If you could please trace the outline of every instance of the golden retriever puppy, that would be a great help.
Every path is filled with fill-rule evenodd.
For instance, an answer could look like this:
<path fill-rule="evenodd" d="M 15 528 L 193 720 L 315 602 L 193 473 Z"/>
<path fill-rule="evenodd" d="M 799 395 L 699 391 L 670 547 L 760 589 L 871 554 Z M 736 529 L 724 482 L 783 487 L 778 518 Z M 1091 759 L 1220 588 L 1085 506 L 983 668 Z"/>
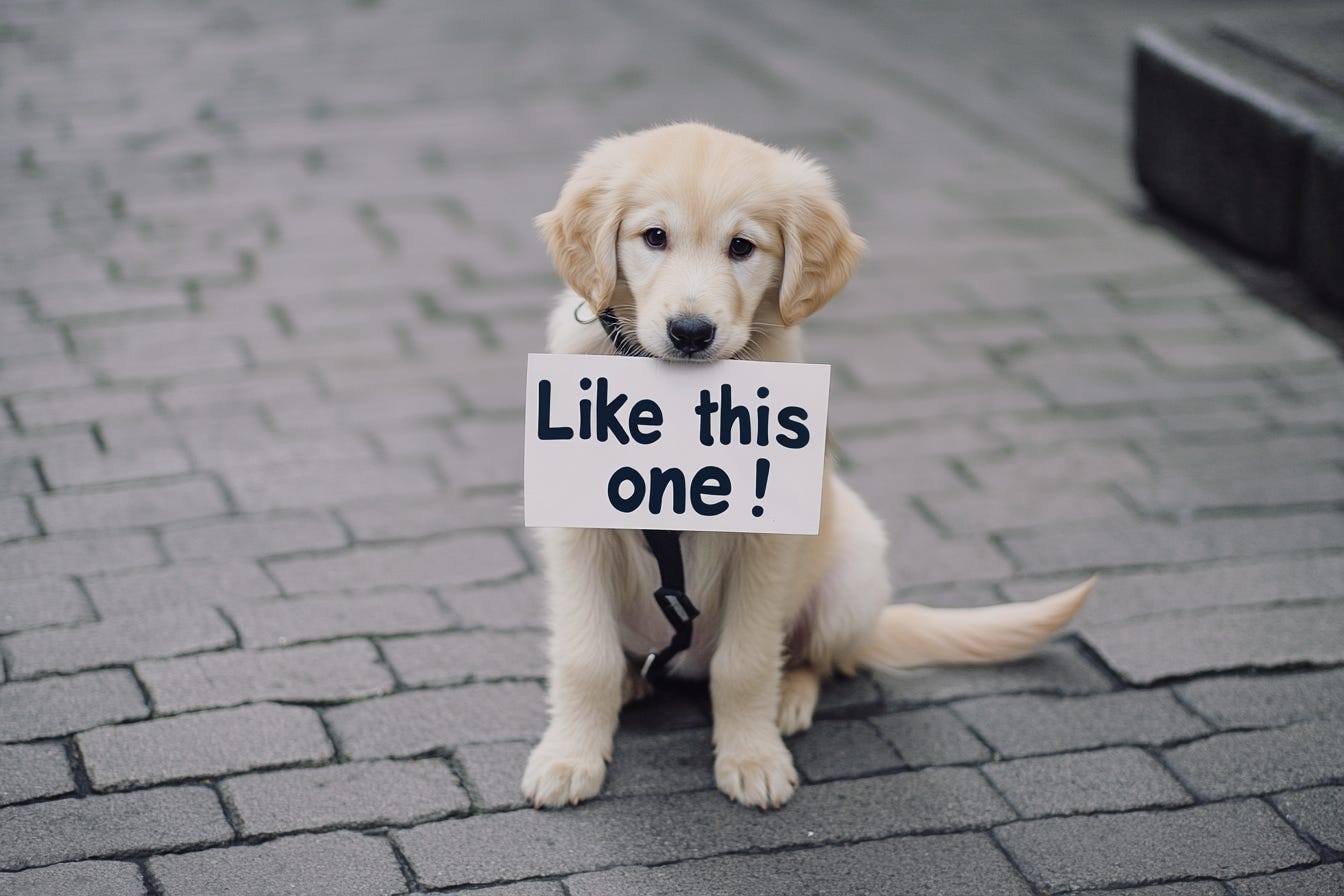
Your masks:
<path fill-rule="evenodd" d="M 567 286 L 549 321 L 551 352 L 605 354 L 621 351 L 678 362 L 726 360 L 801 361 L 798 323 L 825 306 L 847 282 L 863 252 L 822 166 L 799 152 L 786 152 L 700 124 L 677 124 L 601 140 L 579 160 L 554 209 L 536 219 L 552 259 Z M 688 593 L 700 611 L 691 645 L 665 671 L 675 677 L 710 679 L 717 786 L 731 799 L 760 808 L 784 805 L 799 782 L 783 737 L 809 728 L 823 678 L 863 667 L 895 668 L 935 663 L 990 662 L 1014 658 L 1031 650 L 1069 621 L 1092 583 L 1034 602 L 955 611 L 889 603 L 883 525 L 827 463 L 818 536 L 688 532 L 681 537 Z M 650 595 L 660 584 L 658 567 L 639 530 L 554 529 L 541 531 L 550 615 L 549 726 L 526 766 L 522 791 L 538 808 L 579 802 L 600 792 L 622 703 L 649 692 L 634 663 L 667 644 L 671 629 Z M 607 311 L 605 327 L 592 319 Z"/>

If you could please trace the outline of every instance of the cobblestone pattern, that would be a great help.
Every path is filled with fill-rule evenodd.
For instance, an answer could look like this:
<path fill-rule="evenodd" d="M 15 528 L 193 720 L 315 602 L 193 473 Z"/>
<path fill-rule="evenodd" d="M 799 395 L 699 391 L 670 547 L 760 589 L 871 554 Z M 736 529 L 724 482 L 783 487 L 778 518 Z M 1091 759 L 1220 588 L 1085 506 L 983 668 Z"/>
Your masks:
<path fill-rule="evenodd" d="M 1344 369 L 1333 346 L 1256 302 L 1234 279 L 1114 197 L 1114 171 L 1102 172 L 1100 196 L 1079 181 L 1099 152 L 1077 150 L 1082 124 L 1120 131 L 1122 90 L 1074 81 L 1123 82 L 1085 54 L 1089 28 L 1112 41 L 1131 13 L 1020 0 L 995 6 L 960 2 L 848 10 L 807 3 L 319 3 L 21 0 L 0 13 L 0 894 L 414 893 L 461 888 L 504 896 L 713 892 L 1238 894 L 1332 892 L 1343 875 Z M 551 203 L 574 156 L 599 134 L 691 117 L 813 152 L 829 166 L 871 251 L 850 288 L 808 327 L 811 359 L 834 364 L 832 420 L 845 469 L 891 526 L 898 597 L 947 606 L 1029 599 L 1097 570 L 1103 584 L 1066 638 L 1016 665 L 859 676 L 825 688 L 815 730 L 791 740 L 804 785 L 786 810 L 764 815 L 731 805 L 714 790 L 705 691 L 676 687 L 626 711 L 605 795 L 581 809 L 541 813 L 521 806 L 520 769 L 544 722 L 542 583 L 518 510 L 523 356 L 542 347 L 543 316 L 557 284 L 529 222 Z M 1022 132 L 1041 129 L 1047 100 L 1072 129 L 1053 157 Z M 1020 40 L 1067 67 L 997 67 Z M 938 47 L 973 31 L 995 51 L 951 57 Z M 1022 71 L 1001 109 L 987 101 L 1003 71 Z"/>

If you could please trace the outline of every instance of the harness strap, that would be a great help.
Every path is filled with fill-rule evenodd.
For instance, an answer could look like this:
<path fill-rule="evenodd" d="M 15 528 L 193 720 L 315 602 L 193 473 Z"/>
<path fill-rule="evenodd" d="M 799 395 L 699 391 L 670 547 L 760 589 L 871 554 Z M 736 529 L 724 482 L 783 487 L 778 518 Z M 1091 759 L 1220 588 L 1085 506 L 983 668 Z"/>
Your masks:
<path fill-rule="evenodd" d="M 676 655 L 690 647 L 693 636 L 693 621 L 700 613 L 685 592 L 685 580 L 680 541 L 680 532 L 673 530 L 642 530 L 644 538 L 658 565 L 661 585 L 653 594 L 657 604 L 674 631 L 673 639 L 662 651 L 649 653 L 642 666 L 641 675 L 650 681 L 662 677 L 666 666 Z M 611 308 L 607 308 L 597 316 L 606 335 L 620 354 L 630 356 L 644 355 L 632 337 L 624 332 L 621 320 Z"/>
<path fill-rule="evenodd" d="M 693 620 L 700 614 L 684 590 L 685 584 L 679 532 L 671 530 L 643 530 L 644 538 L 658 565 L 661 585 L 654 593 L 655 601 L 674 630 L 674 635 L 668 646 L 658 653 L 649 653 L 640 672 L 645 679 L 655 679 L 661 677 L 666 666 L 673 657 L 690 646 L 693 635 Z"/>

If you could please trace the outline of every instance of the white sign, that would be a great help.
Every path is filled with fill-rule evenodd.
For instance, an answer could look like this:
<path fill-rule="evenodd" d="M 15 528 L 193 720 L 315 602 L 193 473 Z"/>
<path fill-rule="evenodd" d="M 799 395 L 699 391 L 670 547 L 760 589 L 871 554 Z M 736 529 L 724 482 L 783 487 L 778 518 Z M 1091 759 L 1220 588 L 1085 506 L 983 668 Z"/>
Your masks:
<path fill-rule="evenodd" d="M 528 357 L 524 490 L 526 526 L 659 529 L 797 534 L 817 534 L 819 526 L 830 374 L 829 365 L 735 361 L 676 363 L 647 358 L 583 355 L 533 354 Z"/>

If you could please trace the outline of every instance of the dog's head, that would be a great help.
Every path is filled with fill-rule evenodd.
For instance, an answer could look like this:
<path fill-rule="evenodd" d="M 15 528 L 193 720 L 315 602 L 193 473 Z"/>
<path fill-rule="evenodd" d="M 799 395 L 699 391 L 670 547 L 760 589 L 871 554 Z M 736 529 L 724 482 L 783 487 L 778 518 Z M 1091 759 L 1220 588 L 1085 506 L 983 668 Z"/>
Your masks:
<path fill-rule="evenodd" d="M 598 313 L 613 307 L 627 332 L 647 354 L 669 360 L 711 360 L 749 355 L 752 336 L 771 326 L 793 326 L 826 304 L 846 284 L 866 245 L 850 228 L 825 168 L 798 151 L 786 152 L 702 124 L 677 124 L 601 140 L 579 160 L 554 209 L 536 218 L 553 262 L 564 281 Z"/>

